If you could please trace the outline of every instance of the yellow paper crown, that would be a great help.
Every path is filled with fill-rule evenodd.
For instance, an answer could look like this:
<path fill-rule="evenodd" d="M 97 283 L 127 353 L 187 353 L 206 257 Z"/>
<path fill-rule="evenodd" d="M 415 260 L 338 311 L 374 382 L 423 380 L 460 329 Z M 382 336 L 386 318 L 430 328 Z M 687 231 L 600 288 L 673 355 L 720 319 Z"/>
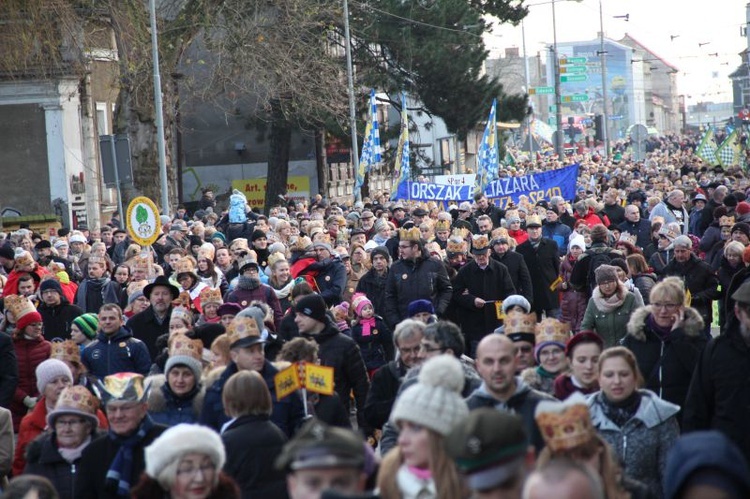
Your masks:
<path fill-rule="evenodd" d="M 5 308 L 9 310 L 17 322 L 25 315 L 35 312 L 37 310 L 32 303 L 25 297 L 14 295 L 5 296 L 4 303 Z"/>
<path fill-rule="evenodd" d="M 27 251 L 22 251 L 16 255 L 14 259 L 16 265 L 20 267 L 24 267 L 33 266 L 35 262 L 31 254 Z"/>
<path fill-rule="evenodd" d="M 85 387 L 81 385 L 74 385 L 64 389 L 59 396 L 55 406 L 55 411 L 68 410 L 75 410 L 87 413 L 87 414 L 96 415 L 99 405 L 99 400 Z"/>
<path fill-rule="evenodd" d="M 270 267 L 271 267 L 276 263 L 280 261 L 286 261 L 286 258 L 284 254 L 278 251 L 269 255 L 267 263 L 269 268 Z"/>
<path fill-rule="evenodd" d="M 535 413 L 535 419 L 546 444 L 552 452 L 556 452 L 574 449 L 591 441 L 596 434 L 592 424 L 588 407 L 583 396 L 575 393 L 564 402 L 552 401 L 543 401 L 538 404 Z"/>
<path fill-rule="evenodd" d="M 192 309 L 192 301 L 189 292 L 185 291 L 182 291 L 175 300 L 172 301 L 172 305 L 176 308 L 177 307 L 183 307 L 187 309 Z"/>
<path fill-rule="evenodd" d="M 449 220 L 443 220 L 441 219 L 436 222 L 435 226 L 435 230 L 436 232 L 441 231 L 449 231 L 451 226 L 451 224 Z"/>
<path fill-rule="evenodd" d="M 101 393 L 101 398 L 105 404 L 112 401 L 141 402 L 146 399 L 148 392 L 144 382 L 144 376 L 140 374 L 127 372 L 123 372 L 110 375 L 105 377 L 103 382 L 97 380 L 97 385 Z"/>
<path fill-rule="evenodd" d="M 455 237 L 463 239 L 465 239 L 470 235 L 470 231 L 468 229 L 460 227 L 458 227 L 453 229 L 451 233 L 451 237 Z"/>
<path fill-rule="evenodd" d="M 80 365 L 81 359 L 80 348 L 73 340 L 65 340 L 63 341 L 53 341 L 51 344 L 51 349 L 50 358 L 65 361 L 79 363 Z"/>
<path fill-rule="evenodd" d="M 501 227 L 494 229 L 491 233 L 491 235 L 493 240 L 500 238 L 509 238 L 509 234 L 507 229 L 503 227 Z"/>
<path fill-rule="evenodd" d="M 542 225 L 542 221 L 540 216 L 538 215 L 530 215 L 526 217 L 526 226 L 528 227 L 531 225 L 536 225 L 540 226 Z"/>
<path fill-rule="evenodd" d="M 455 254 L 460 253 L 467 253 L 467 245 L 465 241 L 461 238 L 456 236 L 451 236 L 448 240 L 446 244 L 446 252 Z"/>
<path fill-rule="evenodd" d="M 537 325 L 536 320 L 537 318 L 534 312 L 527 314 L 517 311 L 512 311 L 507 313 L 504 322 L 504 334 L 507 335 L 519 333 L 534 333 Z"/>
<path fill-rule="evenodd" d="M 536 325 L 535 333 L 536 337 L 536 343 L 539 344 L 543 342 L 555 342 L 565 345 L 570 336 L 571 329 L 569 324 L 561 322 L 559 320 L 552 318 L 547 318 Z"/>
<path fill-rule="evenodd" d="M 405 229 L 401 228 L 398 231 L 400 240 L 403 241 L 419 242 L 421 238 L 421 233 L 417 227 L 413 227 L 409 229 Z"/>
<path fill-rule="evenodd" d="M 135 255 L 131 260 L 131 269 L 148 269 L 151 263 L 151 258 L 147 255 Z"/>
<path fill-rule="evenodd" d="M 245 238 L 235 238 L 231 243 L 229 247 L 230 250 L 233 251 L 241 249 L 247 250 L 249 249 L 248 240 Z"/>
<path fill-rule="evenodd" d="M 196 271 L 195 263 L 194 258 L 187 256 L 181 258 L 176 262 L 174 266 L 174 270 L 176 274 L 187 273 L 195 273 Z"/>
<path fill-rule="evenodd" d="M 730 226 L 730 227 L 734 225 L 735 223 L 735 218 L 732 216 L 721 216 L 719 220 L 719 223 L 720 227 Z"/>
<path fill-rule="evenodd" d="M 312 242 L 310 238 L 306 236 L 299 236 L 289 247 L 289 251 L 305 251 L 308 247 L 312 245 Z"/>
<path fill-rule="evenodd" d="M 489 249 L 489 238 L 485 235 L 476 235 L 472 237 L 472 251 L 483 251 Z"/>
<path fill-rule="evenodd" d="M 223 301 L 220 289 L 210 288 L 204 288 L 200 294 L 200 300 L 202 305 L 213 303 L 222 304 Z"/>
<path fill-rule="evenodd" d="M 187 356 L 197 360 L 201 360 L 203 348 L 203 342 L 199 339 L 192 339 L 183 334 L 176 334 L 170 340 L 169 353 L 169 357 L 182 356 Z"/>
<path fill-rule="evenodd" d="M 180 319 L 187 324 L 190 325 L 193 323 L 193 317 L 192 313 L 189 308 L 182 306 L 177 306 L 172 309 L 170 319 Z"/>
<path fill-rule="evenodd" d="M 241 340 L 248 338 L 260 338 L 260 331 L 256 321 L 253 317 L 236 316 L 229 325 L 226 333 L 231 345 Z"/>

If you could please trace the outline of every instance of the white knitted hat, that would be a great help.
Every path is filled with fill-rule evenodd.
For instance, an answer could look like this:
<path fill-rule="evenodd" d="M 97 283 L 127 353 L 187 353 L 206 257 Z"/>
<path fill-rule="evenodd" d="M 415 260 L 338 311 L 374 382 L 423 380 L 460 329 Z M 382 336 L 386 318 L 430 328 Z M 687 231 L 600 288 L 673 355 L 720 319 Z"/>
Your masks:
<path fill-rule="evenodd" d="M 418 377 L 418 382 L 405 390 L 396 401 L 390 417 L 391 422 L 396 425 L 398 421 L 409 421 L 426 427 L 444 436 L 448 434 L 456 424 L 468 415 L 468 409 L 461 395 L 464 384 L 464 373 L 460 361 L 451 355 L 441 355 L 428 360 L 421 368 Z"/>
<path fill-rule="evenodd" d="M 218 433 L 209 428 L 195 424 L 179 424 L 166 430 L 145 449 L 146 474 L 156 480 L 164 468 L 183 456 L 190 453 L 200 453 L 208 455 L 213 462 L 217 470 L 221 470 L 225 463 L 226 457 L 224 445 Z"/>

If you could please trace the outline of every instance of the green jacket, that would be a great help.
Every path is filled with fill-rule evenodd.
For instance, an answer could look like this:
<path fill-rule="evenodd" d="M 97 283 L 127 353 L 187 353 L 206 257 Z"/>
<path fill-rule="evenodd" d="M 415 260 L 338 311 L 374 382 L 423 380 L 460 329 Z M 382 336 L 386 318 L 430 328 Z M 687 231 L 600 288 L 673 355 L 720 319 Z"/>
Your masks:
<path fill-rule="evenodd" d="M 583 319 L 580 326 L 580 330 L 594 330 L 601 336 L 604 342 L 604 348 L 608 348 L 617 345 L 620 340 L 627 334 L 627 325 L 631 315 L 637 309 L 634 294 L 628 291 L 622 305 L 617 309 L 608 313 L 603 312 L 598 309 L 592 297 L 589 301 Z"/>

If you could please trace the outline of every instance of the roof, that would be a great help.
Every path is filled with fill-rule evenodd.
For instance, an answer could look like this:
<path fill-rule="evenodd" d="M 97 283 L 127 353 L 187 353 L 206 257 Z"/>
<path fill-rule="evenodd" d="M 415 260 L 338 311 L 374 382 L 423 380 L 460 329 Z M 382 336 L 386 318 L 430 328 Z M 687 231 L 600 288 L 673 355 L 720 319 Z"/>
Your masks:
<path fill-rule="evenodd" d="M 631 35 L 626 32 L 620 42 L 628 45 L 629 43 L 635 45 L 640 49 L 646 52 L 662 63 L 666 66 L 675 71 L 678 71 L 678 68 L 670 63 L 647 47 L 636 39 Z"/>

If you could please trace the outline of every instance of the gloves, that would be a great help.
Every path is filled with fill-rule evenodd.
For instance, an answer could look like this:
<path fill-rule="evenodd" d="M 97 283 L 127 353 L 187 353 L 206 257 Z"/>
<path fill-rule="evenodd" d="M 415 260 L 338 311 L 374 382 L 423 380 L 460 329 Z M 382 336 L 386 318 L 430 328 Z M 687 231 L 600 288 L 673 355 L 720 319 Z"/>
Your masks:
<path fill-rule="evenodd" d="M 38 397 L 34 397 L 26 396 L 23 400 L 24 405 L 29 409 L 33 409 L 38 401 Z"/>

